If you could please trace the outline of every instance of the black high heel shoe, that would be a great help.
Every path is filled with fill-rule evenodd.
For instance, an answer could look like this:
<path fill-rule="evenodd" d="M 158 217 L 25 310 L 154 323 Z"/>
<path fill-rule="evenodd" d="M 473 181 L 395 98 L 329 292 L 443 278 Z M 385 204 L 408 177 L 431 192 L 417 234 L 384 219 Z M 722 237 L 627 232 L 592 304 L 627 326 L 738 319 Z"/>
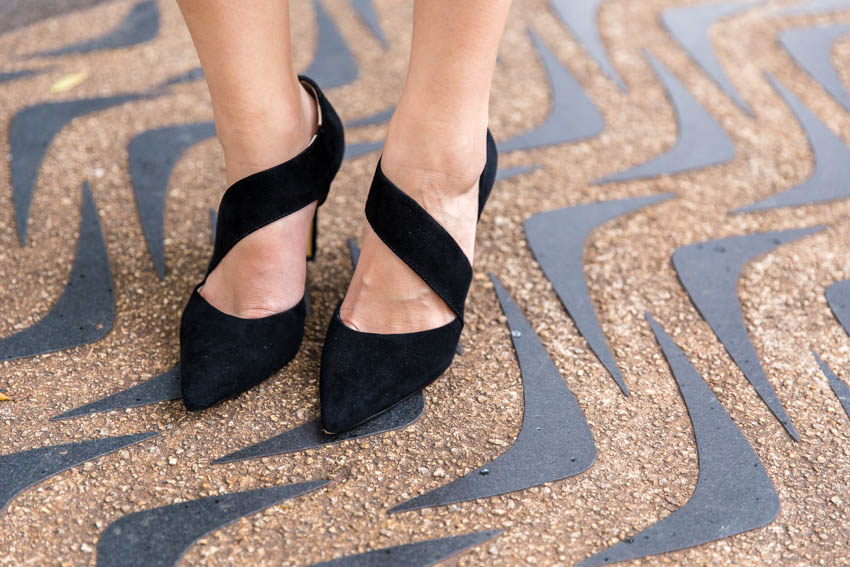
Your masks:
<path fill-rule="evenodd" d="M 366 217 L 372 228 L 385 244 L 438 294 L 455 314 L 456 318 L 444 326 L 419 332 L 400 334 L 380 334 L 359 332 L 346 326 L 341 319 L 338 305 L 330 322 L 322 355 L 320 389 L 322 428 L 329 433 L 338 433 L 352 428 L 376 416 L 423 389 L 442 375 L 452 362 L 463 325 L 464 304 L 473 274 L 470 261 L 451 235 L 415 201 L 384 176 L 379 162 L 366 204 Z M 487 131 L 487 162 L 479 180 L 479 219 L 495 181 L 497 154 L 495 143 Z"/>
<path fill-rule="evenodd" d="M 213 255 L 204 279 L 194 290 L 182 315 L 180 333 L 180 376 L 183 402 L 188 411 L 198 411 L 238 395 L 263 381 L 286 365 L 296 354 L 302 341 L 307 310 L 306 294 L 299 303 L 284 312 L 258 319 L 245 319 L 222 313 L 198 294 L 206 279 L 230 250 L 245 236 L 317 201 L 319 206 L 326 200 L 331 183 L 341 164 L 344 148 L 344 134 L 340 119 L 317 85 L 310 78 L 300 77 L 301 82 L 314 93 L 318 111 L 318 129 L 309 146 L 298 155 L 285 163 L 251 175 L 235 183 L 226 191 L 219 208 Z M 314 215 L 309 243 L 308 260 L 315 255 L 316 219 Z"/>

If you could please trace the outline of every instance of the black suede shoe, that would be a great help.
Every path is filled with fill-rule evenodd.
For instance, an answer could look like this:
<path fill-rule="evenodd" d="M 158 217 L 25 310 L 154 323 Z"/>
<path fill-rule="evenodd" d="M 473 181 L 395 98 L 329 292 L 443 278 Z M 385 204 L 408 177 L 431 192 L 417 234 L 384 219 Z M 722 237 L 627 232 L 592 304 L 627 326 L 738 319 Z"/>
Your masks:
<path fill-rule="evenodd" d="M 366 215 L 372 229 L 391 250 L 423 279 L 446 303 L 457 317 L 443 327 L 407 334 L 378 334 L 355 331 L 344 324 L 337 308 L 329 325 L 322 356 L 320 383 L 321 412 L 322 428 L 330 434 L 348 430 L 381 413 L 421 390 L 441 376 L 452 362 L 463 325 L 464 304 L 473 274 L 470 261 L 450 234 L 415 201 L 384 176 L 379 162 L 366 204 Z M 479 182 L 479 218 L 494 183 L 497 164 L 497 149 L 488 130 L 487 137 L 487 161 Z"/>
<path fill-rule="evenodd" d="M 317 132 L 310 145 L 298 155 L 285 163 L 251 175 L 233 184 L 226 192 L 219 207 L 214 250 L 205 278 L 194 290 L 182 315 L 180 333 L 180 376 L 183 402 L 188 411 L 198 411 L 235 396 L 262 382 L 287 364 L 296 354 L 302 341 L 307 307 L 306 296 L 295 306 L 281 313 L 258 319 L 244 319 L 223 313 L 207 302 L 198 292 L 210 274 L 225 256 L 243 237 L 316 201 L 320 206 L 326 199 L 331 183 L 341 164 L 344 148 L 343 128 L 340 119 L 317 85 L 307 77 L 300 77 L 302 83 L 315 94 L 319 116 Z M 316 217 L 311 229 L 309 258 L 315 253 Z"/>

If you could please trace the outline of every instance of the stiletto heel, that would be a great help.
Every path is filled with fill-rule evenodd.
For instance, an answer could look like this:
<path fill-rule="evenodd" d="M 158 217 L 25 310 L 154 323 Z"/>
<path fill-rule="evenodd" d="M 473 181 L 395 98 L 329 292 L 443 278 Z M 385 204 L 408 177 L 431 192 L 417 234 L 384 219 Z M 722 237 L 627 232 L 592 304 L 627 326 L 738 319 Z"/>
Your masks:
<path fill-rule="evenodd" d="M 311 223 L 308 244 L 307 257 L 307 261 L 314 261 L 318 250 L 317 247 L 318 221 L 318 207 L 313 216 Z"/>
<path fill-rule="evenodd" d="M 302 83 L 316 96 L 318 115 L 317 133 L 306 149 L 287 162 L 249 176 L 235 183 L 225 192 L 219 208 L 214 249 L 204 280 L 195 287 L 181 318 L 180 339 L 180 377 L 183 400 L 187 411 L 198 411 L 238 395 L 263 381 L 287 364 L 296 354 L 302 341 L 307 310 L 306 293 L 299 303 L 286 311 L 259 319 L 245 319 L 221 312 L 206 301 L 199 293 L 207 278 L 231 249 L 247 235 L 314 202 L 319 206 L 326 200 L 330 185 L 341 164 L 344 147 L 343 127 L 338 116 L 317 85 L 310 78 L 300 77 Z M 315 256 L 316 218 L 314 214 L 307 255 Z"/>
<path fill-rule="evenodd" d="M 337 306 L 329 325 L 321 361 L 320 390 L 322 428 L 327 432 L 338 433 L 351 429 L 376 416 L 423 389 L 442 375 L 452 362 L 463 325 L 464 304 L 473 275 L 471 263 L 455 240 L 427 211 L 384 176 L 379 161 L 366 204 L 366 216 L 371 227 L 384 243 L 440 296 L 457 317 L 442 327 L 419 332 L 400 334 L 361 333 L 344 325 Z M 487 131 L 487 161 L 479 180 L 479 219 L 495 181 L 497 152 L 493 137 Z"/>

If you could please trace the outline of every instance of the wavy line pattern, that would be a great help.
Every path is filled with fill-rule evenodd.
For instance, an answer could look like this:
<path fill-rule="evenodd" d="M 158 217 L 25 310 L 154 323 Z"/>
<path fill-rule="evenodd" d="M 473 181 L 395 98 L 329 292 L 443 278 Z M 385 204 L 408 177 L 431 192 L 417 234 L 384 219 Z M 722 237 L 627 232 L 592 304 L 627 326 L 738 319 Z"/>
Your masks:
<path fill-rule="evenodd" d="M 625 83 L 612 63 L 600 36 L 597 24 L 598 9 L 607 0 L 550 0 L 550 4 L 563 23 L 578 39 L 604 73 L 624 92 L 628 90 Z"/>
<path fill-rule="evenodd" d="M 600 134 L 605 128 L 604 118 L 592 101 L 588 98 L 580 84 L 539 37 L 529 29 L 528 33 L 538 53 L 548 79 L 552 95 L 551 110 L 543 123 L 530 131 L 499 143 L 499 151 L 503 153 L 568 143 L 594 137 Z"/>
<path fill-rule="evenodd" d="M 594 203 L 535 214 L 525 222 L 526 237 L 536 260 L 555 289 L 563 305 L 592 350 L 626 396 L 628 389 L 618 368 L 602 331 L 591 300 L 584 273 L 584 247 L 589 234 L 599 226 L 615 218 L 672 198 L 672 193 L 646 197 Z"/>
<path fill-rule="evenodd" d="M 588 469 L 594 462 L 597 452 L 593 437 L 579 405 L 525 317 L 496 277 L 491 275 L 497 296 L 507 319 L 522 374 L 524 402 L 523 422 L 520 432 L 513 445 L 503 454 L 481 468 L 438 488 L 389 509 L 389 514 L 500 495 L 575 476 Z"/>
<path fill-rule="evenodd" d="M 88 183 L 84 181 L 82 189 L 81 220 L 75 260 L 66 285 L 58 300 L 43 318 L 30 327 L 0 340 L 0 361 L 28 357 L 70 348 L 96 341 L 106 335 L 112 329 L 115 313 L 115 301 L 109 261 L 97 211 Z"/>
<path fill-rule="evenodd" d="M 314 564 L 308 567 L 429 567 L 446 560 L 470 548 L 481 544 L 501 534 L 499 530 L 485 532 L 471 533 L 452 537 L 418 542 L 387 548 L 383 548 L 352 556 L 345 557 L 335 560 Z"/>
<path fill-rule="evenodd" d="M 832 60 L 832 48 L 836 42 L 850 33 L 850 25 L 841 24 L 837 25 L 813 27 L 788 30 L 780 35 L 780 43 L 798 64 L 810 75 L 847 110 L 850 111 L 850 93 L 845 87 Z"/>
<path fill-rule="evenodd" d="M 144 406 L 164 401 L 176 400 L 181 398 L 181 393 L 179 379 L 179 367 L 175 367 L 153 378 L 127 389 L 68 411 L 50 418 L 51 421 L 70 419 L 92 414 Z"/>
<path fill-rule="evenodd" d="M 85 8 L 111 1 L 112 0 L 23 0 L 23 2 L 14 2 L 10 1 L 0 2 L 0 35 L 51 18 L 59 16 Z M 25 3 L 26 9 L 20 9 Z"/>
<path fill-rule="evenodd" d="M 104 50 L 113 50 L 135 46 L 152 40 L 159 34 L 160 21 L 158 8 L 155 0 L 145 0 L 134 5 L 123 21 L 115 28 L 99 37 L 66 46 L 61 48 L 33 53 L 30 57 L 51 57 L 75 54 L 82 54 Z"/>
<path fill-rule="evenodd" d="M 370 115 L 355 119 L 345 123 L 345 128 L 354 128 L 372 125 L 382 124 L 388 122 L 394 113 L 396 107 L 394 105 L 386 109 Z"/>
<path fill-rule="evenodd" d="M 849 419 L 850 417 L 850 387 L 837 376 L 832 370 L 827 363 L 823 361 L 815 351 L 811 351 L 818 365 L 830 384 L 830 386 L 841 404 Z"/>
<path fill-rule="evenodd" d="M 784 207 L 821 203 L 850 197 L 850 148 L 835 134 L 785 86 L 771 75 L 767 74 L 767 78 L 789 106 L 797 118 L 809 141 L 814 157 L 814 168 L 808 179 L 795 187 L 752 204 L 732 211 L 734 213 L 746 213 Z"/>
<path fill-rule="evenodd" d="M 761 398 L 795 441 L 800 439 L 768 379 L 750 339 L 742 314 L 737 292 L 739 275 L 745 264 L 755 258 L 785 243 L 822 231 L 826 227 L 812 227 L 794 230 L 758 233 L 715 240 L 681 247 L 673 254 L 673 264 L 679 278 L 694 304 Z"/>
<path fill-rule="evenodd" d="M 216 459 L 212 464 L 222 464 L 238 461 L 263 458 L 276 455 L 308 450 L 351 440 L 380 434 L 405 427 L 417 421 L 424 412 L 425 404 L 424 394 L 420 392 L 398 404 L 397 406 L 352 430 L 342 433 L 331 435 L 323 433 L 319 419 L 308 422 L 261 442 Z"/>
<path fill-rule="evenodd" d="M 202 67 L 195 67 L 172 77 L 163 82 L 160 86 L 163 87 L 167 87 L 179 84 L 192 82 L 204 79 L 204 73 Z"/>
<path fill-rule="evenodd" d="M 150 253 L 157 273 L 160 279 L 164 279 L 166 274 L 164 247 L 164 217 L 167 189 L 172 170 L 184 152 L 197 143 L 215 136 L 216 132 L 213 122 L 199 122 L 155 129 L 144 132 L 134 137 L 130 142 L 128 148 L 130 172 L 137 209 Z"/>
<path fill-rule="evenodd" d="M 384 143 L 382 139 L 381 141 L 356 143 L 347 143 L 344 152 L 344 160 L 354 159 L 375 151 L 382 149 Z"/>
<path fill-rule="evenodd" d="M 357 62 L 333 20 L 318 0 L 312 0 L 315 8 L 317 30 L 316 51 L 313 62 L 303 74 L 313 79 L 324 89 L 331 89 L 348 84 L 356 80 L 359 74 Z"/>
<path fill-rule="evenodd" d="M 661 176 L 661 175 L 683 173 L 729 162 L 734 158 L 736 153 L 734 143 L 722 127 L 710 113 L 706 111 L 674 74 L 648 51 L 644 49 L 644 56 L 660 79 L 675 110 L 677 119 L 678 138 L 673 148 L 661 155 L 625 171 L 594 181 L 593 184 L 600 184 Z"/>
<path fill-rule="evenodd" d="M 826 296 L 828 303 L 835 316 L 844 328 L 846 332 L 850 335 L 850 280 L 845 280 L 831 285 L 827 288 Z"/>
<path fill-rule="evenodd" d="M 807 2 L 802 5 L 789 8 L 783 10 L 774 15 L 775 18 L 779 18 L 819 13 L 823 13 L 847 10 L 850 10 L 850 0 L 816 0 Z"/>
<path fill-rule="evenodd" d="M 122 517 L 108 526 L 101 535 L 97 547 L 97 567 L 171 567 L 176 565 L 185 552 L 200 538 L 241 518 L 327 485 L 330 481 L 315 481 L 288 485 L 283 485 L 236 493 L 212 496 L 134 513 Z"/>
<path fill-rule="evenodd" d="M 578 563 L 575 567 L 590 567 L 619 562 L 682 549 L 721 539 L 764 526 L 772 522 L 778 514 L 780 503 L 778 495 L 764 467 L 746 439 L 685 355 L 648 313 L 647 318 L 668 362 L 687 408 L 693 427 L 699 458 L 699 475 L 694 493 L 686 504 L 665 518 L 625 540 Z"/>
<path fill-rule="evenodd" d="M 389 44 L 386 38 L 374 7 L 373 0 L 349 0 L 355 10 L 360 18 L 376 39 L 377 39 L 384 49 L 388 48 Z"/>
<path fill-rule="evenodd" d="M 24 70 L 5 72 L 0 72 L 0 84 L 40 74 L 45 72 L 45 69 L 28 69 Z"/>
<path fill-rule="evenodd" d="M 2 512 L 11 500 L 24 490 L 75 466 L 123 448 L 157 436 L 157 432 L 143 433 L 44 447 L 0 456 L 0 512 Z"/>
<path fill-rule="evenodd" d="M 692 58 L 733 101 L 749 116 L 754 117 L 753 110 L 738 92 L 718 61 L 709 33 L 711 26 L 719 20 L 730 17 L 751 9 L 757 5 L 748 1 L 722 4 L 691 4 L 666 10 L 660 18 L 671 35 Z"/>
<path fill-rule="evenodd" d="M 9 136 L 11 163 L 12 193 L 19 239 L 22 247 L 26 241 L 29 211 L 38 171 L 45 154 L 53 139 L 69 122 L 80 116 L 151 96 L 146 94 L 128 94 L 97 98 L 81 99 L 64 102 L 53 102 L 41 103 L 22 109 L 13 116 L 10 127 Z"/>

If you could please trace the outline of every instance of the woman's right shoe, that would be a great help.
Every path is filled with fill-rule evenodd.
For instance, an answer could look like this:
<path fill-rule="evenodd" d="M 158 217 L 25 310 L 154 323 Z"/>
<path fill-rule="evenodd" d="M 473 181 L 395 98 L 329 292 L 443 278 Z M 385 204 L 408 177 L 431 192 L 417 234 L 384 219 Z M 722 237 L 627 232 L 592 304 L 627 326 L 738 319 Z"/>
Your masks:
<path fill-rule="evenodd" d="M 238 395 L 263 381 L 286 365 L 296 354 L 302 341 L 307 310 L 306 293 L 299 303 L 287 310 L 264 318 L 246 319 L 224 313 L 207 302 L 199 293 L 207 278 L 234 246 L 251 233 L 315 202 L 320 205 L 325 201 L 332 181 L 341 165 L 344 149 L 344 134 L 340 119 L 315 82 L 305 77 L 300 77 L 302 84 L 315 95 L 318 113 L 318 129 L 310 144 L 301 153 L 285 163 L 251 175 L 233 184 L 226 192 L 219 207 L 213 255 L 203 281 L 195 287 L 182 315 L 180 333 L 180 378 L 183 401 L 187 411 L 198 411 Z M 316 217 L 311 228 L 309 257 L 315 252 Z"/>
<path fill-rule="evenodd" d="M 464 304 L 473 274 L 470 261 L 452 236 L 421 206 L 384 175 L 379 161 L 366 204 L 366 216 L 371 227 L 384 243 L 445 301 L 457 317 L 444 326 L 419 332 L 399 334 L 381 334 L 355 331 L 342 321 L 338 306 L 333 315 L 326 336 L 322 357 L 320 380 L 321 424 L 326 433 L 338 433 L 351 429 L 389 409 L 439 378 L 452 362 L 463 325 Z M 496 145 L 488 130 L 486 164 L 479 180 L 478 213 L 479 218 L 495 181 L 497 162 Z"/>

